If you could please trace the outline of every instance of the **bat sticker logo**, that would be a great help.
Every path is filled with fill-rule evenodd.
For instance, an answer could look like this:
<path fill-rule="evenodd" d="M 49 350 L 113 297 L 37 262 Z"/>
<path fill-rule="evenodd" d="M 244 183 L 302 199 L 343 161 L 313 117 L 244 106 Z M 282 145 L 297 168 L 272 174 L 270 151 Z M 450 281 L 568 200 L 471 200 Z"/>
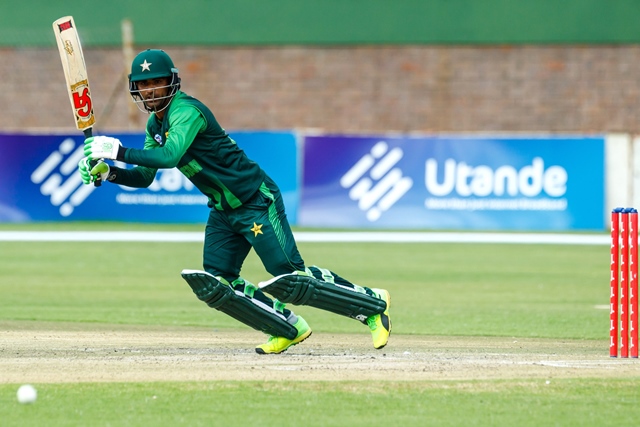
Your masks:
<path fill-rule="evenodd" d="M 89 89 L 86 87 L 82 88 L 82 93 L 79 93 L 79 91 L 74 91 L 73 94 L 74 107 L 76 110 L 78 115 L 83 118 L 86 118 L 90 116 L 92 108 L 91 98 L 89 94 Z"/>
<path fill-rule="evenodd" d="M 63 31 L 73 28 L 73 24 L 72 24 L 71 20 L 63 22 L 62 22 L 58 24 L 59 31 L 60 33 Z"/>
<path fill-rule="evenodd" d="M 64 48 L 68 55 L 72 55 L 74 52 L 73 46 L 69 40 L 66 40 L 64 43 Z"/>
<path fill-rule="evenodd" d="M 92 125 L 95 121 L 91 96 L 89 90 L 88 81 L 85 79 L 70 87 L 72 94 L 73 105 L 77 120 L 79 124 L 82 122 L 84 127 Z"/>

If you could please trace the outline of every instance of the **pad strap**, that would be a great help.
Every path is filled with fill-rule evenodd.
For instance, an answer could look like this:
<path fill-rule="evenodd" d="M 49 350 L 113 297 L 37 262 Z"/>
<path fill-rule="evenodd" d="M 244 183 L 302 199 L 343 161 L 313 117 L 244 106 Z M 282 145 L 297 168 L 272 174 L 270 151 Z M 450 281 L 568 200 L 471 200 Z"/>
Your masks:
<path fill-rule="evenodd" d="M 304 272 L 295 272 L 291 274 L 282 275 L 265 282 L 260 283 L 258 287 L 283 302 L 298 305 L 307 305 L 356 319 L 364 323 L 368 317 L 384 312 L 387 303 L 383 300 L 365 293 L 359 292 L 351 288 L 337 284 L 322 281 L 308 275 Z"/>
<path fill-rule="evenodd" d="M 218 310 L 255 329 L 273 336 L 284 337 L 291 340 L 295 339 L 298 333 L 297 329 L 286 320 L 281 305 L 275 308 L 252 297 L 254 292 L 240 292 L 223 283 L 210 273 L 197 270 L 182 270 L 181 275 L 191 288 L 198 298 L 210 307 Z"/>

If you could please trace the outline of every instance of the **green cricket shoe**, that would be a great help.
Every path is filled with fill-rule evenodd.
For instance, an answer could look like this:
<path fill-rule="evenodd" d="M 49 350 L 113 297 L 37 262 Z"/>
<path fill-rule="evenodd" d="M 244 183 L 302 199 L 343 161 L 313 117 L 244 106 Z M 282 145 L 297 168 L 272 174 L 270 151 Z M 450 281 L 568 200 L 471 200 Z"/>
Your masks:
<path fill-rule="evenodd" d="M 270 336 L 270 337 L 267 343 L 257 346 L 255 350 L 259 354 L 278 354 L 287 350 L 288 348 L 301 342 L 308 338 L 313 332 L 307 323 L 301 316 L 297 316 L 298 319 L 293 326 L 298 330 L 298 335 L 292 340 L 282 337 Z"/>
<path fill-rule="evenodd" d="M 391 332 L 391 323 L 389 311 L 390 307 L 390 295 L 388 291 L 383 289 L 372 289 L 376 296 L 386 302 L 386 308 L 384 312 L 368 317 L 366 322 L 370 329 L 372 336 L 374 348 L 380 349 L 386 346 Z"/>

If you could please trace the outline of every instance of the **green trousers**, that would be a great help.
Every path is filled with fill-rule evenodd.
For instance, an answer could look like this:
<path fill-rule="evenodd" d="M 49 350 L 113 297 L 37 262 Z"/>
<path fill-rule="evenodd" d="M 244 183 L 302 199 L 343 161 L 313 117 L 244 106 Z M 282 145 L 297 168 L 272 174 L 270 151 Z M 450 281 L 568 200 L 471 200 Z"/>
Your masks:
<path fill-rule="evenodd" d="M 203 265 L 205 270 L 215 276 L 220 276 L 231 282 L 238 278 L 243 264 L 252 247 L 269 273 L 274 276 L 305 269 L 305 264 L 299 252 L 286 216 L 284 205 L 279 188 L 268 176 L 258 192 L 248 201 L 238 208 L 231 211 L 219 211 L 212 207 L 206 226 L 203 253 Z"/>

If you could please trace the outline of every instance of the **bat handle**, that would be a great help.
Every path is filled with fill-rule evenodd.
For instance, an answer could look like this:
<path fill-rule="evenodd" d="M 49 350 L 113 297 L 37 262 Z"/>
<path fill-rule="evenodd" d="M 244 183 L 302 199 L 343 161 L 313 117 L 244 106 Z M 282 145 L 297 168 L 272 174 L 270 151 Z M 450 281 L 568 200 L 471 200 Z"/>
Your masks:
<path fill-rule="evenodd" d="M 86 139 L 92 137 L 92 128 L 90 127 L 83 131 L 85 138 Z M 94 186 L 96 187 L 100 187 L 102 183 L 101 178 L 98 176 L 94 182 Z M 88 164 L 92 167 L 96 165 L 98 161 L 93 160 Z"/>

